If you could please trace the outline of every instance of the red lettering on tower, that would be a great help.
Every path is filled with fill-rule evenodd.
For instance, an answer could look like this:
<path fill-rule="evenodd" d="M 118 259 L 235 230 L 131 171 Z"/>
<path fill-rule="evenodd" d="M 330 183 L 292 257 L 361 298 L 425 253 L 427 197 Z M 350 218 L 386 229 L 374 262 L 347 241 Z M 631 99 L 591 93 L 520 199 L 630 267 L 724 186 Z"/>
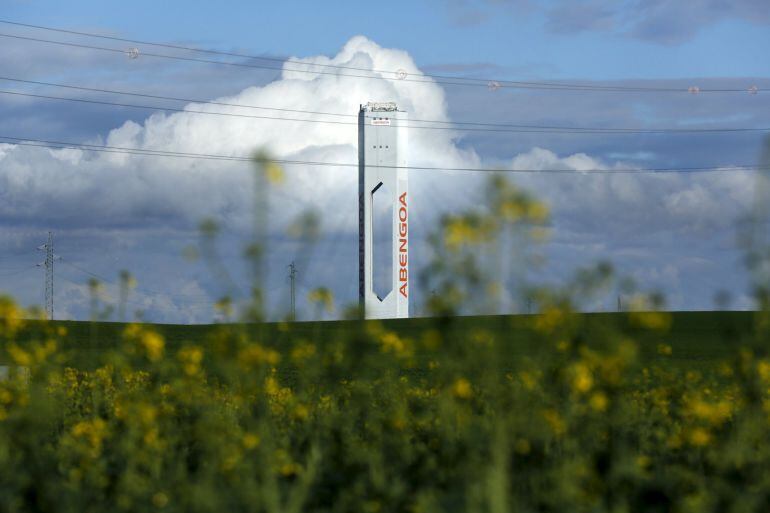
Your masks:
<path fill-rule="evenodd" d="M 399 288 L 401 295 L 406 298 L 408 297 L 408 271 L 407 267 L 408 259 L 408 226 L 407 221 L 408 217 L 407 206 L 407 193 L 405 192 L 400 195 L 399 200 L 400 205 L 398 213 L 399 222 L 399 226 L 398 230 L 399 234 L 399 281 L 403 283 Z"/>

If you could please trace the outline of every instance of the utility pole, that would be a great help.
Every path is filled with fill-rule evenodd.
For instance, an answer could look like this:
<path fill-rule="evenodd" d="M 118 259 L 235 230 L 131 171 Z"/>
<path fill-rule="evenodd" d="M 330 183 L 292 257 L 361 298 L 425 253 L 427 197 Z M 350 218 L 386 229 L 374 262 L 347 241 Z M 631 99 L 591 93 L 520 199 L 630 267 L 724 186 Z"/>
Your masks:
<path fill-rule="evenodd" d="M 290 318 L 292 321 L 296 320 L 296 278 L 297 270 L 294 261 L 292 261 L 289 266 L 290 292 L 291 296 L 290 311 Z"/>
<path fill-rule="evenodd" d="M 46 243 L 36 248 L 41 251 L 45 250 L 46 254 L 45 261 L 37 265 L 45 268 L 45 308 L 48 319 L 53 321 L 54 315 L 54 303 L 53 299 L 54 289 L 54 260 L 58 258 L 53 253 L 53 235 L 50 230 L 48 233 L 48 239 Z"/>
<path fill-rule="evenodd" d="M 621 297 L 619 294 L 617 297 L 617 310 L 618 312 L 622 311 L 622 308 Z"/>

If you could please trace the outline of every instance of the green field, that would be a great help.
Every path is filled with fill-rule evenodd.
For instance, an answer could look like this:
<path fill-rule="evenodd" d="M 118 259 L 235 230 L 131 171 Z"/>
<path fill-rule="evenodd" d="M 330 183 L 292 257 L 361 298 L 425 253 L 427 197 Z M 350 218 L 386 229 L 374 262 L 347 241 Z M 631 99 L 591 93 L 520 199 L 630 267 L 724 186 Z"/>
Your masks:
<path fill-rule="evenodd" d="M 536 315 L 404 319 L 400 320 L 198 325 L 170 325 L 25 321 L 9 306 L 10 315 L 0 319 L 2 358 L 11 365 L 0 383 L 0 503 L 9 511 L 155 511 L 372 512 L 676 512 L 767 511 L 770 504 L 770 369 L 767 316 L 751 312 L 639 312 L 580 314 L 556 306 Z"/>
<path fill-rule="evenodd" d="M 232 325 L 216 324 L 194 325 L 158 324 L 144 325 L 162 334 L 169 348 L 204 342 L 207 337 L 224 329 L 242 330 L 259 342 L 278 349 L 296 339 L 304 339 L 320 345 L 329 340 L 347 340 L 355 344 L 356 334 L 366 330 L 366 324 L 377 323 L 405 338 L 416 339 L 427 330 L 436 329 L 441 331 L 443 336 L 461 343 L 470 333 L 482 330 L 489 332 L 504 345 L 512 363 L 523 357 L 538 357 L 543 348 L 530 327 L 538 315 L 512 315 L 508 316 L 471 316 L 447 318 L 419 318 L 376 321 L 337 321 L 278 323 L 266 323 L 258 325 Z M 577 314 L 578 334 L 590 345 L 593 336 L 610 331 L 622 333 L 638 342 L 641 358 L 646 362 L 656 362 L 698 368 L 735 356 L 737 349 L 753 337 L 756 313 L 752 312 L 720 311 L 672 312 L 670 328 L 661 333 L 644 329 L 634 324 L 628 313 L 595 313 Z M 106 322 L 55 321 L 52 325 L 66 328 L 68 334 L 62 338 L 63 349 L 69 349 L 90 360 L 108 349 L 117 348 L 126 324 Z M 32 322 L 19 335 L 19 340 L 32 339 L 41 334 L 45 324 Z M 663 343 L 672 347 L 671 355 L 658 354 L 658 345 Z"/>

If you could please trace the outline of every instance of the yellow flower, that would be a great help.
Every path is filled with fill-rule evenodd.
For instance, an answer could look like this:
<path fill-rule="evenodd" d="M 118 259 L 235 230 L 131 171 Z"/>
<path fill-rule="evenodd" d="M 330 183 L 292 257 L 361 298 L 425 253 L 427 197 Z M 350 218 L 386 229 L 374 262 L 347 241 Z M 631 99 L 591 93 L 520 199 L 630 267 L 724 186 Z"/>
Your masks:
<path fill-rule="evenodd" d="M 672 354 L 672 348 L 670 345 L 661 343 L 662 344 L 658 344 L 657 349 L 658 354 L 662 355 L 669 356 Z"/>
<path fill-rule="evenodd" d="M 250 345 L 240 350 L 238 356 L 238 361 L 247 366 L 257 366 L 262 364 L 275 365 L 279 362 L 280 357 L 279 353 L 271 349 L 265 348 L 258 344 L 250 344 Z"/>
<path fill-rule="evenodd" d="M 477 244 L 488 242 L 493 236 L 495 226 L 493 221 L 489 219 L 476 216 L 467 216 L 463 217 L 449 217 L 444 220 L 444 242 L 447 248 L 453 251 L 457 250 L 462 246 L 468 244 Z"/>
<path fill-rule="evenodd" d="M 667 331 L 670 327 L 672 323 L 672 319 L 671 314 L 666 312 L 646 311 L 633 311 L 629 313 L 629 320 L 635 325 L 652 330 L 661 331 Z M 648 307 L 644 300 L 639 299 L 631 301 L 631 308 L 635 310 L 640 310 Z"/>
<path fill-rule="evenodd" d="M 124 332 L 124 338 L 129 341 L 134 343 L 143 349 L 149 360 L 154 362 L 160 360 L 163 356 L 165 343 L 162 336 L 155 332 L 135 324 L 127 326 Z"/>
<path fill-rule="evenodd" d="M 535 374 L 529 371 L 523 370 L 519 372 L 518 376 L 525 389 L 532 391 L 537 385 L 537 378 Z"/>
<path fill-rule="evenodd" d="M 468 399 L 472 397 L 473 392 L 471 383 L 467 379 L 463 378 L 458 378 L 455 382 L 452 387 L 452 392 L 455 397 L 462 399 Z"/>
<path fill-rule="evenodd" d="M 570 316 L 570 312 L 563 308 L 554 305 L 550 305 L 545 308 L 540 315 L 534 317 L 534 329 L 545 334 L 550 334 L 555 332 L 560 328 L 566 328 L 569 324 Z"/>
<path fill-rule="evenodd" d="M 502 202 L 499 206 L 499 213 L 506 221 L 515 222 L 524 216 L 525 212 L 525 205 L 515 199 Z"/>
<path fill-rule="evenodd" d="M 302 469 L 297 463 L 292 462 L 288 462 L 281 465 L 280 470 L 280 474 L 287 477 L 299 474 Z"/>
<path fill-rule="evenodd" d="M 592 394 L 590 398 L 589 403 L 592 409 L 598 412 L 604 412 L 607 408 L 609 401 L 605 393 L 600 391 L 599 391 Z"/>
<path fill-rule="evenodd" d="M 28 367 L 33 364 L 33 359 L 32 354 L 24 350 L 15 343 L 11 343 L 7 345 L 7 350 L 13 362 L 17 365 Z"/>
<path fill-rule="evenodd" d="M 190 346 L 182 348 L 178 351 L 177 356 L 178 359 L 182 365 L 184 372 L 189 376 L 195 376 L 200 370 L 200 366 L 203 356 L 203 352 L 201 348 L 194 346 Z"/>
<path fill-rule="evenodd" d="M 686 403 L 687 411 L 698 419 L 704 420 L 713 425 L 721 425 L 732 416 L 732 405 L 730 401 L 724 400 L 712 403 L 705 401 L 697 397 L 688 400 Z"/>
<path fill-rule="evenodd" d="M 584 363 L 578 362 L 573 365 L 571 369 L 572 379 L 572 386 L 574 390 L 580 393 L 586 393 L 592 388 L 594 381 L 590 368 Z"/>
<path fill-rule="evenodd" d="M 294 418 L 301 421 L 307 419 L 310 412 L 306 405 L 299 404 L 294 408 L 293 415 Z"/>
<path fill-rule="evenodd" d="M 311 357 L 315 354 L 316 350 L 315 346 L 311 344 L 307 343 L 306 344 L 302 344 L 292 349 L 291 354 L 291 358 L 296 361 L 302 361 Z"/>
<path fill-rule="evenodd" d="M 91 456 L 97 457 L 101 451 L 102 443 L 107 433 L 107 424 L 99 417 L 79 422 L 72 426 L 71 433 L 75 438 L 82 438 L 87 440 L 91 448 Z"/>
<path fill-rule="evenodd" d="M 149 404 L 142 404 L 139 408 L 139 418 L 143 424 L 147 425 L 152 424 L 155 420 L 157 416 L 157 409 Z"/>
<path fill-rule="evenodd" d="M 711 442 L 712 438 L 711 434 L 704 428 L 700 427 L 696 427 L 690 432 L 689 441 L 691 445 L 701 447 L 708 445 Z"/>
<path fill-rule="evenodd" d="M 0 336 L 11 338 L 23 325 L 22 312 L 11 299 L 5 296 L 0 296 Z"/>
<path fill-rule="evenodd" d="M 144 345 L 148 358 L 152 361 L 157 361 L 163 356 L 164 348 L 164 339 L 159 335 L 157 333 L 148 331 L 143 334 L 142 339 L 142 344 Z"/>
<path fill-rule="evenodd" d="M 531 201 L 527 207 L 527 216 L 531 222 L 537 223 L 541 223 L 545 222 L 548 218 L 549 214 L 549 209 L 547 205 L 543 203 L 535 201 Z"/>
<path fill-rule="evenodd" d="M 260 444 L 260 440 L 259 436 L 253 433 L 246 433 L 243 437 L 242 442 L 243 446 L 246 450 L 250 450 L 256 448 Z"/>
<path fill-rule="evenodd" d="M 757 362 L 757 372 L 761 379 L 766 383 L 770 383 L 770 361 L 762 359 Z"/>
<path fill-rule="evenodd" d="M 125 409 L 121 401 L 117 400 L 114 402 L 113 409 L 113 413 L 116 419 L 123 419 L 127 416 L 126 415 Z"/>
<path fill-rule="evenodd" d="M 558 437 L 562 436 L 566 431 L 566 425 L 564 421 L 560 415 L 556 410 L 552 409 L 548 409 L 543 412 L 543 416 L 546 421 L 551 429 L 554 435 Z"/>
<path fill-rule="evenodd" d="M 410 345 L 407 340 L 401 339 L 395 332 L 383 332 L 380 337 L 380 348 L 383 353 L 392 353 L 399 357 L 403 357 L 406 358 L 411 356 L 413 352 Z"/>
<path fill-rule="evenodd" d="M 320 287 L 313 290 L 308 293 L 308 300 L 322 308 L 328 312 L 332 312 L 334 308 L 334 301 L 332 291 L 325 287 Z"/>
<path fill-rule="evenodd" d="M 264 166 L 264 172 L 266 177 L 271 184 L 277 185 L 283 183 L 285 176 L 284 172 L 281 166 L 274 162 L 266 162 Z"/>
<path fill-rule="evenodd" d="M 266 378 L 265 383 L 265 390 L 267 394 L 273 396 L 279 394 L 280 390 L 280 387 L 277 380 L 273 376 Z"/>

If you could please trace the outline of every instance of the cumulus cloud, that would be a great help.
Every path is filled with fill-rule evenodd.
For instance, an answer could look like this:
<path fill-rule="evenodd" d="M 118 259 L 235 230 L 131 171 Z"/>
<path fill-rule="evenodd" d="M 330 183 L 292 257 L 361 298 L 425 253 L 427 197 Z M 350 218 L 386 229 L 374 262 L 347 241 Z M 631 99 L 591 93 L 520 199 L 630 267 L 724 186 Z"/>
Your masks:
<path fill-rule="evenodd" d="M 552 205 L 559 219 L 570 233 L 588 233 L 599 231 L 616 240 L 631 231 L 639 236 L 662 230 L 674 234 L 706 235 L 710 231 L 733 228 L 752 202 L 755 179 L 752 173 L 726 167 L 711 173 L 663 173 L 635 174 L 623 173 L 635 168 L 623 163 L 610 164 L 582 153 L 561 157 L 549 150 L 537 147 L 512 159 L 512 169 L 575 170 L 576 174 L 532 174 L 521 177 L 518 182 Z M 607 172 L 597 174 L 594 170 Z"/>
<path fill-rule="evenodd" d="M 218 102 L 350 114 L 349 118 L 296 114 L 287 117 L 342 121 L 349 124 L 312 123 L 204 115 L 191 113 L 153 114 L 140 124 L 130 121 L 109 132 L 103 140 L 89 141 L 114 147 L 238 156 L 247 156 L 260 147 L 278 158 L 353 163 L 357 160 L 356 116 L 359 104 L 372 100 L 393 100 L 417 119 L 447 120 L 443 90 L 432 82 L 365 80 L 340 74 L 318 74 L 296 71 L 323 70 L 318 64 L 333 64 L 365 69 L 390 70 L 405 69 L 412 77 L 421 75 L 413 61 L 404 51 L 384 49 L 363 37 L 354 37 L 333 59 L 322 56 L 297 60 L 305 64 L 286 64 L 281 79 L 260 87 L 249 87 Z M 249 165 L 70 150 L 58 150 L 2 145 L 2 213 L 8 220 L 28 221 L 39 219 L 44 205 L 57 212 L 57 218 L 105 225 L 124 224 L 129 219 L 195 222 L 206 214 L 244 222 L 249 206 Z M 290 194 L 310 202 L 341 189 L 353 190 L 358 175 L 354 168 L 316 168 L 290 170 Z M 454 166 L 479 162 L 473 152 L 459 150 L 452 142 L 452 132 L 430 133 L 415 130 L 410 136 L 413 163 L 420 165 Z M 254 115 L 253 109 L 190 103 L 188 110 Z M 281 113 L 267 111 L 268 116 L 281 117 Z"/>
<path fill-rule="evenodd" d="M 88 143 L 152 150 L 243 156 L 261 147 L 280 159 L 357 163 L 357 112 L 360 104 L 370 101 L 394 101 L 414 119 L 450 120 L 444 89 L 423 75 L 406 51 L 384 48 L 360 35 L 349 40 L 336 56 L 297 57 L 285 64 L 280 79 L 217 98 L 217 102 L 320 112 L 349 113 L 351 117 L 274 113 L 269 116 L 345 121 L 351 124 L 333 124 L 208 115 L 190 112 L 156 113 L 142 120 L 126 122 Z M 251 225 L 253 188 L 250 163 L 167 158 L 2 144 L 0 148 L 0 216 L 5 226 L 57 226 L 63 229 L 126 230 L 141 234 L 160 227 L 192 234 L 201 218 L 211 216 L 223 221 L 241 241 Z M 507 157 L 503 164 L 514 170 L 563 169 L 569 174 L 534 173 L 513 175 L 518 183 L 553 205 L 556 245 L 593 244 L 584 255 L 611 257 L 614 251 L 628 251 L 629 233 L 637 239 L 664 231 L 670 234 L 704 233 L 728 228 L 747 203 L 751 187 L 750 176 L 730 172 L 705 176 L 598 174 L 590 170 L 627 169 L 631 165 L 576 152 L 560 155 L 549 149 L 537 147 Z M 320 212 L 327 233 L 335 233 L 344 241 L 319 248 L 306 273 L 327 281 L 345 302 L 355 301 L 355 272 L 343 276 L 331 271 L 324 258 L 344 263 L 337 268 L 354 268 L 357 221 L 357 171 L 355 167 L 288 166 L 288 182 L 271 193 L 272 237 L 278 237 L 296 214 L 311 206 Z M 479 175 L 414 171 L 410 175 L 417 249 L 441 210 L 466 207 L 482 201 Z M 485 160 L 453 130 L 410 130 L 410 162 L 416 166 L 443 167 L 500 166 L 500 160 Z M 147 309 L 164 310 L 163 320 L 206 320 L 190 303 L 185 309 L 172 296 L 140 295 L 134 299 Z M 363 79 L 323 66 L 331 64 L 389 75 L 400 69 L 422 81 Z M 191 103 L 186 110 L 253 115 L 261 110 Z M 292 257 L 297 245 L 275 243 L 274 262 L 283 267 Z M 85 308 L 84 290 L 72 287 L 63 290 L 72 304 Z M 184 280 L 179 290 L 210 291 L 198 278 Z M 150 259 L 139 242 L 133 247 L 135 261 L 124 262 L 125 267 Z M 285 288 L 280 274 L 267 285 L 273 291 Z M 603 238 L 613 239 L 614 247 L 595 244 Z M 162 281 L 163 269 L 150 274 Z M 417 254 L 416 265 L 427 259 Z M 346 249 L 338 256 L 342 243 Z"/>

